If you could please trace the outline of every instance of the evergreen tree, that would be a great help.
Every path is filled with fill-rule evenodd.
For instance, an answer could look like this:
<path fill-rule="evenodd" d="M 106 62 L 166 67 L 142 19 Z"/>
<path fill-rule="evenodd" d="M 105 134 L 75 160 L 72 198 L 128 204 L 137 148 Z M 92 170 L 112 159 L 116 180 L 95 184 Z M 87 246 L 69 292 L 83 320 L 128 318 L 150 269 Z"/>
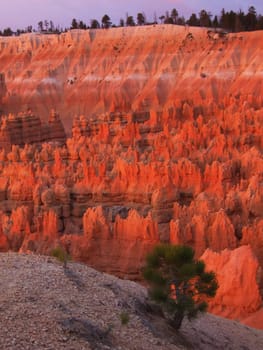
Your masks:
<path fill-rule="evenodd" d="M 53 22 L 51 19 L 49 22 L 49 30 L 50 32 L 54 32 L 55 31 L 55 27 Z"/>
<path fill-rule="evenodd" d="M 258 30 L 262 30 L 263 28 L 263 16 L 262 15 L 258 15 L 257 19 L 257 23 L 256 28 Z"/>
<path fill-rule="evenodd" d="M 76 19 L 74 18 L 73 17 L 71 25 L 71 29 L 78 29 L 78 23 Z"/>
<path fill-rule="evenodd" d="M 254 6 L 250 6 L 248 10 L 248 12 L 246 16 L 246 30 L 251 31 L 252 31 L 256 29 L 257 21 L 257 17 L 256 10 Z"/>
<path fill-rule="evenodd" d="M 123 18 L 121 18 L 119 24 L 120 27 L 124 27 L 125 23 Z"/>
<path fill-rule="evenodd" d="M 13 32 L 11 28 L 9 27 L 8 27 L 4 29 L 2 35 L 5 36 L 12 36 L 13 34 Z"/>
<path fill-rule="evenodd" d="M 227 13 L 228 19 L 228 28 L 226 28 L 232 32 L 235 32 L 236 22 L 237 14 L 233 11 L 231 9 L 231 11 Z"/>
<path fill-rule="evenodd" d="M 211 27 L 211 18 L 210 20 L 211 15 L 210 13 L 203 9 L 204 10 L 201 10 L 199 15 L 200 19 L 200 25 L 203 27 Z"/>
<path fill-rule="evenodd" d="M 135 26 L 135 24 L 133 16 L 127 16 L 126 23 L 127 26 Z"/>
<path fill-rule="evenodd" d="M 49 25 L 49 21 L 47 20 L 44 21 L 45 31 L 48 31 Z"/>
<path fill-rule="evenodd" d="M 185 246 L 174 246 L 166 244 L 160 244 L 154 248 L 153 252 L 148 255 L 146 265 L 143 272 L 144 278 L 150 283 L 149 296 L 153 301 L 158 303 L 169 318 L 170 322 L 175 329 L 179 329 L 185 316 L 190 319 L 197 316 L 199 311 L 205 311 L 207 307 L 206 298 L 215 296 L 218 285 L 214 272 L 206 272 L 204 261 L 194 260 L 194 251 L 191 247 Z"/>
<path fill-rule="evenodd" d="M 145 15 L 141 13 L 138 13 L 137 16 L 137 24 L 140 25 L 144 25 L 145 23 Z"/>
<path fill-rule="evenodd" d="M 173 22 L 174 24 L 173 19 L 170 15 L 168 11 L 166 11 L 166 13 L 164 21 L 165 24 L 173 24 Z"/>
<path fill-rule="evenodd" d="M 240 10 L 236 17 L 236 26 L 235 31 L 237 32 L 246 30 L 245 29 L 245 14 L 244 12 Z"/>
<path fill-rule="evenodd" d="M 177 22 L 178 15 L 178 11 L 174 8 L 173 10 L 172 8 L 171 15 L 172 20 L 173 18 L 173 23 L 176 24 Z"/>
<path fill-rule="evenodd" d="M 91 21 L 91 27 L 92 29 L 96 29 L 100 28 L 100 25 L 98 21 L 99 20 L 93 19 Z"/>
<path fill-rule="evenodd" d="M 79 29 L 85 29 L 83 30 L 87 29 L 87 27 L 85 23 L 81 20 L 80 19 L 79 25 Z"/>
<path fill-rule="evenodd" d="M 191 26 L 199 26 L 200 24 L 200 22 L 196 14 L 194 13 L 192 13 L 192 14 L 189 19 L 188 18 L 187 24 Z"/>
<path fill-rule="evenodd" d="M 224 7 L 221 12 L 220 22 L 218 23 L 220 23 L 220 27 L 225 28 L 225 30 L 228 26 L 226 13 Z"/>
<path fill-rule="evenodd" d="M 43 21 L 39 21 L 38 24 L 38 30 L 39 32 L 43 32 Z"/>
<path fill-rule="evenodd" d="M 218 18 L 219 17 L 215 16 L 212 23 L 214 28 L 217 28 L 219 25 Z"/>
<path fill-rule="evenodd" d="M 25 31 L 28 33 L 32 33 L 33 29 L 32 25 L 28 26 L 27 26 Z"/>
<path fill-rule="evenodd" d="M 164 24 L 165 16 L 164 15 L 161 15 L 159 18 L 162 24 L 163 22 Z"/>
<path fill-rule="evenodd" d="M 186 22 L 184 17 L 182 16 L 180 17 L 178 17 L 177 20 L 177 24 L 180 25 L 185 25 Z"/>
<path fill-rule="evenodd" d="M 106 14 L 102 17 L 101 24 L 102 22 L 102 27 L 107 29 L 108 28 L 112 25 L 111 24 L 110 17 Z"/>

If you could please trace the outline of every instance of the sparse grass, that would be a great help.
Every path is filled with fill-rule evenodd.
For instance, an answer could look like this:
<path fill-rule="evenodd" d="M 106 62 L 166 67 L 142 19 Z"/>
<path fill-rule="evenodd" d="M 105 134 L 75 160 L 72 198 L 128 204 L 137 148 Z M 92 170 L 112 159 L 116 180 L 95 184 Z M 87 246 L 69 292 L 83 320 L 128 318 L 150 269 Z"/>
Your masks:
<path fill-rule="evenodd" d="M 120 315 L 120 320 L 122 325 L 126 325 L 128 324 L 130 320 L 130 316 L 129 316 L 128 312 L 124 311 L 122 311 Z"/>

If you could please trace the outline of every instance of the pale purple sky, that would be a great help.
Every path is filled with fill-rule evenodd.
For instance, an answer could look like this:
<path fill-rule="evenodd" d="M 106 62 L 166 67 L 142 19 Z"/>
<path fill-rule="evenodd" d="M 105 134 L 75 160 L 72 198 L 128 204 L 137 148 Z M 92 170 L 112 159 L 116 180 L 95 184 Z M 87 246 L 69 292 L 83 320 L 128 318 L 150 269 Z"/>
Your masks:
<path fill-rule="evenodd" d="M 56 25 L 69 26 L 71 22 L 72 18 L 80 19 L 89 24 L 91 19 L 95 18 L 100 21 L 102 16 L 106 13 L 111 17 L 113 23 L 118 24 L 121 17 L 125 18 L 127 12 L 135 18 L 138 12 L 144 12 L 148 20 L 152 22 L 154 11 L 159 16 L 165 13 L 166 10 L 170 10 L 175 7 L 179 11 L 179 15 L 184 15 L 187 19 L 192 12 L 197 12 L 204 8 L 210 11 L 213 15 L 219 14 L 223 7 L 227 10 L 232 9 L 236 11 L 240 9 L 246 12 L 249 6 L 254 5 L 258 13 L 263 14 L 263 0 L 183 0 L 131 0 L 127 1 L 123 0 L 0 0 L 0 29 L 10 26 L 14 29 L 19 28 L 23 28 L 30 24 L 37 29 L 37 23 L 41 20 L 47 19 L 52 20 Z"/>

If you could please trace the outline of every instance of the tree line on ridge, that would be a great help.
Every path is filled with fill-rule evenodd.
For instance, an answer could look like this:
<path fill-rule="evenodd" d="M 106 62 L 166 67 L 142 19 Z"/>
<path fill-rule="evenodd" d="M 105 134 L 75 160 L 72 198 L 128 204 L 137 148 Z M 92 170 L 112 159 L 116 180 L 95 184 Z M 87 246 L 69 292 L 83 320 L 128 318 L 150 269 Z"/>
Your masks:
<path fill-rule="evenodd" d="M 135 18 L 127 13 L 125 19 L 121 18 L 118 25 L 112 23 L 111 19 L 108 14 L 105 14 L 100 21 L 96 19 L 91 19 L 89 25 L 82 20 L 72 19 L 71 26 L 68 28 L 63 28 L 54 24 L 52 20 L 39 21 L 36 30 L 31 24 L 24 29 L 18 29 L 14 32 L 10 27 L 0 30 L 0 36 L 17 36 L 24 33 L 31 33 L 35 32 L 47 34 L 59 34 L 67 31 L 71 29 L 97 29 L 101 28 L 105 29 L 117 27 L 153 25 L 163 24 L 186 25 L 199 27 L 220 28 L 230 32 L 251 31 L 263 29 L 263 16 L 257 13 L 255 6 L 249 6 L 247 13 L 240 10 L 238 12 L 232 11 L 226 11 L 222 9 L 221 14 L 213 16 L 210 12 L 203 9 L 197 14 L 193 12 L 187 20 L 186 20 L 184 16 L 180 16 L 178 12 L 175 8 L 158 17 L 155 13 L 153 21 L 147 21 L 146 15 L 140 11 Z"/>

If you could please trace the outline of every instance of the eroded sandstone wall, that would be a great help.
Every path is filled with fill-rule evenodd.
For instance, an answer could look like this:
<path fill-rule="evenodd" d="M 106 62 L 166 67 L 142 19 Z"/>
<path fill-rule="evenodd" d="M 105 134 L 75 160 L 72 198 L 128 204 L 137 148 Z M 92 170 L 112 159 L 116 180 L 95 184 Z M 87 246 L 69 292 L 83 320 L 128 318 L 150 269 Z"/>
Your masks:
<path fill-rule="evenodd" d="M 214 40 L 203 29 L 161 25 L 154 27 L 126 28 L 92 31 L 74 31 L 58 36 L 25 35 L 18 38 L 0 38 L 0 72 L 5 71 L 5 86 L 0 109 L 16 115 L 1 118 L 0 146 L 0 250 L 28 252 L 49 253 L 54 246 L 63 245 L 73 257 L 105 271 L 137 279 L 146 254 L 157 242 L 183 243 L 193 246 L 199 259 L 210 248 L 213 263 L 209 264 L 216 270 L 229 269 L 233 272 L 240 253 L 244 273 L 246 256 L 249 262 L 249 280 L 258 290 L 248 307 L 245 303 L 235 313 L 233 309 L 219 310 L 224 293 L 220 293 L 214 307 L 214 311 L 233 317 L 245 317 L 259 307 L 262 293 L 263 238 L 263 164 L 262 37 L 262 32 L 237 34 Z M 66 140 L 61 122 L 54 113 L 50 115 L 52 107 L 59 111 L 69 136 Z M 242 286 L 242 273 L 238 270 L 239 274 L 234 282 Z M 16 113 L 30 108 L 34 112 L 29 115 Z M 245 295 L 236 294 L 244 302 Z"/>
<path fill-rule="evenodd" d="M 208 36 L 206 29 L 169 25 L 119 28 L 104 30 L 71 31 L 60 35 L 41 35 L 33 33 L 11 38 L 0 38 L 0 73 L 4 71 L 6 92 L 3 102 L 5 114 L 16 113 L 31 108 L 34 113 L 47 120 L 51 108 L 56 109 L 63 118 L 66 129 L 70 130 L 72 123 L 72 115 L 87 115 L 118 111 L 127 112 L 134 110 L 161 110 L 165 107 L 174 106 L 178 99 L 193 99 L 196 105 L 195 114 L 200 108 L 209 109 L 212 101 L 221 102 L 225 96 L 253 95 L 258 97 L 257 104 L 262 102 L 262 32 L 230 34 L 223 38 L 214 39 Z"/>
<path fill-rule="evenodd" d="M 0 149 L 1 149 L 7 152 L 11 150 L 14 145 L 19 146 L 34 144 L 40 145 L 44 142 L 57 142 L 63 145 L 66 141 L 66 136 L 65 132 L 64 127 L 57 113 L 51 111 L 49 118 L 48 123 L 43 123 L 39 117 L 34 115 L 31 111 L 27 111 L 16 116 L 11 114 L 7 116 L 2 116 L 0 120 Z"/>

